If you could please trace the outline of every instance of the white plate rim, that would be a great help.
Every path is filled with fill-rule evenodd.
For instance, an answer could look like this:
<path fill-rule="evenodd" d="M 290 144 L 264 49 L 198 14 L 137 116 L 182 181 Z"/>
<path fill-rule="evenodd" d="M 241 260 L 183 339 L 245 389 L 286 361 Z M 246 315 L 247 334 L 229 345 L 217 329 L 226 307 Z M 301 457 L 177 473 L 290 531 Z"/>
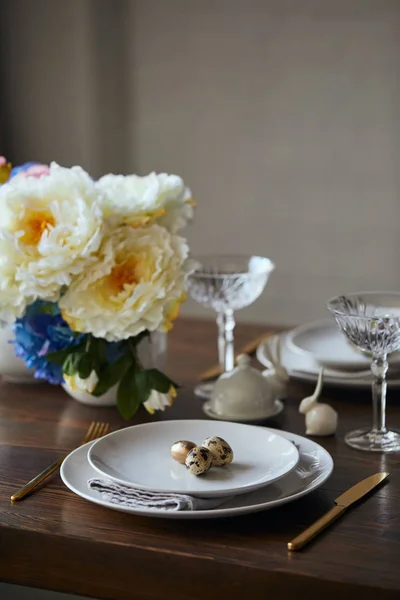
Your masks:
<path fill-rule="evenodd" d="M 77 488 L 69 481 L 65 471 L 70 461 L 78 454 L 86 452 L 87 465 L 92 468 L 87 459 L 87 453 L 94 441 L 77 448 L 66 457 L 61 466 L 60 475 L 65 486 L 78 496 L 90 502 L 112 510 L 125 513 L 156 518 L 183 519 L 202 519 L 225 518 L 260 512 L 286 504 L 299 499 L 313 492 L 325 483 L 331 475 L 334 467 L 334 462 L 329 452 L 315 441 L 293 433 L 269 428 L 265 428 L 273 432 L 278 431 L 285 437 L 297 444 L 307 444 L 310 448 L 306 451 L 319 450 L 324 454 L 328 464 L 324 473 L 319 475 L 307 488 L 286 496 L 274 500 L 251 505 L 240 506 L 228 508 L 219 508 L 195 511 L 169 511 L 158 509 L 153 509 L 122 507 L 103 500 L 100 496 L 97 498 L 89 495 L 88 491 L 83 491 Z"/>
<path fill-rule="evenodd" d="M 333 387 L 343 388 L 364 389 L 371 390 L 372 380 L 357 378 L 351 379 L 347 377 L 340 378 L 327 375 L 324 375 L 324 384 Z M 318 376 L 318 372 L 311 372 L 307 373 L 303 368 L 302 372 L 288 369 L 288 372 L 291 379 L 303 382 L 312 383 L 316 383 Z M 256 357 L 260 364 L 270 370 L 272 367 L 270 362 L 266 356 L 264 350 L 265 345 L 270 343 L 273 338 L 269 338 L 260 343 L 256 350 Z M 400 379 L 388 379 L 387 383 L 389 388 L 400 388 Z M 282 345 L 286 343 L 286 337 L 288 332 L 283 332 L 273 337 L 280 337 Z"/>
<path fill-rule="evenodd" d="M 348 367 L 351 365 L 355 367 L 368 369 L 370 363 L 362 353 L 360 353 L 359 360 L 355 360 L 350 363 L 348 360 L 335 360 L 328 356 L 321 354 L 317 355 L 310 351 L 296 344 L 295 338 L 300 336 L 307 332 L 311 332 L 331 326 L 332 330 L 335 330 L 335 324 L 334 319 L 327 318 L 305 323 L 289 331 L 286 338 L 286 344 L 289 349 L 296 354 L 309 357 L 323 365 L 334 364 Z M 355 358 L 357 355 L 355 352 Z"/>
<path fill-rule="evenodd" d="M 152 488 L 152 491 L 163 493 L 189 494 L 199 497 L 221 497 L 229 495 L 238 495 L 251 492 L 276 482 L 283 477 L 287 475 L 296 468 L 300 458 L 297 448 L 295 448 L 297 455 L 295 455 L 294 463 L 285 471 L 274 477 L 268 479 L 264 479 L 256 483 L 237 488 L 213 490 L 202 491 L 178 490 L 172 491 L 167 489 L 157 488 Z M 144 428 L 154 426 L 161 426 L 166 423 L 182 425 L 185 421 L 192 424 L 199 423 L 209 423 L 209 421 L 202 419 L 185 419 L 179 420 L 152 421 L 147 423 L 142 423 L 114 431 L 94 441 L 88 452 L 88 461 L 92 468 L 100 474 L 101 476 L 114 481 L 123 485 L 132 485 L 132 482 L 109 475 L 103 471 L 95 464 L 92 457 L 95 447 L 103 442 L 104 439 L 120 435 L 122 431 L 126 432 L 127 430 L 137 428 Z M 250 427 L 256 427 L 263 430 L 268 429 L 254 425 L 234 422 L 232 421 L 224 421 L 225 423 L 237 426 Z M 141 490 L 149 490 L 149 486 L 135 483 L 134 487 Z M 279 435 L 279 430 L 273 430 L 272 433 L 281 438 L 286 442 L 288 441 L 285 437 Z"/>

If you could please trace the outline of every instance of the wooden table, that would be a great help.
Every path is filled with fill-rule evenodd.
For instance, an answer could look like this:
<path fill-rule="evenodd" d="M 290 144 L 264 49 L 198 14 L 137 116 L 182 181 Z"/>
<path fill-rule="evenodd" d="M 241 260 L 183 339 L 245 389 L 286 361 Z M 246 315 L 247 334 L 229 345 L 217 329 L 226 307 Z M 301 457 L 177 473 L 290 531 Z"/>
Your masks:
<path fill-rule="evenodd" d="M 343 434 L 352 428 L 371 424 L 371 405 L 369 393 L 330 391 L 325 394 L 339 412 L 339 430 L 335 438 L 321 438 L 320 442 L 335 458 L 335 472 L 322 488 L 305 498 L 275 510 L 249 516 L 215 521 L 177 521 L 142 518 L 112 511 L 86 502 L 66 489 L 57 474 L 39 491 L 19 504 L 11 505 L 9 499 L 12 492 L 67 450 L 77 446 L 91 419 L 108 420 L 115 429 L 126 425 L 114 409 L 92 409 L 75 402 L 58 389 L 47 385 L 25 386 L 2 383 L 0 389 L 0 581 L 114 600 L 166 599 L 183 600 L 228 598 L 269 599 L 310 598 L 317 594 L 322 598 L 355 598 L 381 600 L 400 597 L 400 455 L 379 456 L 350 450 L 343 442 Z M 186 384 L 176 405 L 159 418 L 202 417 L 201 402 L 193 396 L 192 387 L 196 374 L 215 361 L 216 332 L 213 323 L 179 320 L 170 337 L 170 375 Z M 303 552 L 290 554 L 286 548 L 287 542 L 329 508 L 337 495 L 362 478 L 381 470 L 391 471 L 390 482 L 342 518 Z M 295 387 L 283 413 L 275 423 L 276 427 L 304 434 L 304 420 L 297 412 L 298 401 L 310 388 Z M 263 328 L 237 326 L 237 343 L 242 343 L 261 333 Z M 400 402 L 396 393 L 389 407 L 389 424 L 400 426 Z M 134 422 L 150 420 L 144 410 Z"/>

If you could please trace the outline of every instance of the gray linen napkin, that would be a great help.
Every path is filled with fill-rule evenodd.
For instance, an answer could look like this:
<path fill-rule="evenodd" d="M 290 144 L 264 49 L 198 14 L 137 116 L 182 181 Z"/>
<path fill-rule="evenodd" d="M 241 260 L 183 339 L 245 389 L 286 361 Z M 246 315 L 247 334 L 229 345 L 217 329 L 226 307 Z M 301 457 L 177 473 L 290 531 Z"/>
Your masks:
<path fill-rule="evenodd" d="M 203 498 L 198 498 L 187 495 L 163 493 L 136 489 L 129 486 L 122 485 L 110 480 L 100 479 L 90 479 L 88 482 L 88 488 L 99 493 L 102 499 L 113 504 L 129 508 L 140 508 L 161 509 L 173 511 L 185 511 L 206 510 L 215 508 L 223 504 L 233 497 Z"/>

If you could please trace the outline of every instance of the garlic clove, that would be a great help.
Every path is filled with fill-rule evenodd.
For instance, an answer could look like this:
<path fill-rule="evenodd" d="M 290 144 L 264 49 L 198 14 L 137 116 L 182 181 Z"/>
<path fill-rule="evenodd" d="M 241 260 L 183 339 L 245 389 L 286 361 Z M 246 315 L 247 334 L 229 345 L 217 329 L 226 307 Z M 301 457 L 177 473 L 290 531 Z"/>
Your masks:
<path fill-rule="evenodd" d="M 330 405 L 322 403 L 317 404 L 306 413 L 305 421 L 306 421 L 306 435 L 325 436 L 331 435 L 336 432 L 338 419 L 337 413 Z"/>
<path fill-rule="evenodd" d="M 313 406 L 313 405 L 317 406 L 317 403 L 314 398 L 310 396 L 311 397 L 307 397 L 302 400 L 299 406 L 299 413 L 304 414 L 305 414 L 314 407 Z"/>

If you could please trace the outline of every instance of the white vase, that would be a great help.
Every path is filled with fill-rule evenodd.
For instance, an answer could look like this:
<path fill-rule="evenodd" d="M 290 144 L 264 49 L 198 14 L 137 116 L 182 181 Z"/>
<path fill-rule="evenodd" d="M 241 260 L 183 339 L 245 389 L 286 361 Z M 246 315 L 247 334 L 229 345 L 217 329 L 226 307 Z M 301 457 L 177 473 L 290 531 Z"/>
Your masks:
<path fill-rule="evenodd" d="M 149 368 L 153 367 L 162 370 L 164 369 L 167 349 L 167 335 L 163 333 L 153 332 L 150 337 L 150 339 L 146 338 L 141 341 L 138 347 L 138 357 L 144 368 Z M 61 386 L 72 398 L 81 403 L 92 406 L 104 407 L 117 406 L 117 385 L 101 396 L 96 397 L 82 390 L 72 390 L 67 382 Z"/>
<path fill-rule="evenodd" d="M 12 325 L 8 325 L 3 328 L 0 328 L 0 375 L 4 381 L 15 383 L 22 383 L 26 384 L 39 383 L 39 380 L 34 378 L 34 369 L 28 369 L 23 360 L 15 356 L 14 347 L 10 341 L 15 338 Z"/>
<path fill-rule="evenodd" d="M 65 391 L 73 398 L 80 403 L 92 406 L 105 407 L 116 406 L 117 402 L 117 386 L 115 386 L 109 390 L 101 396 L 97 397 L 90 394 L 84 391 L 78 389 L 72 390 L 69 385 L 69 384 L 65 383 L 61 385 Z"/>

